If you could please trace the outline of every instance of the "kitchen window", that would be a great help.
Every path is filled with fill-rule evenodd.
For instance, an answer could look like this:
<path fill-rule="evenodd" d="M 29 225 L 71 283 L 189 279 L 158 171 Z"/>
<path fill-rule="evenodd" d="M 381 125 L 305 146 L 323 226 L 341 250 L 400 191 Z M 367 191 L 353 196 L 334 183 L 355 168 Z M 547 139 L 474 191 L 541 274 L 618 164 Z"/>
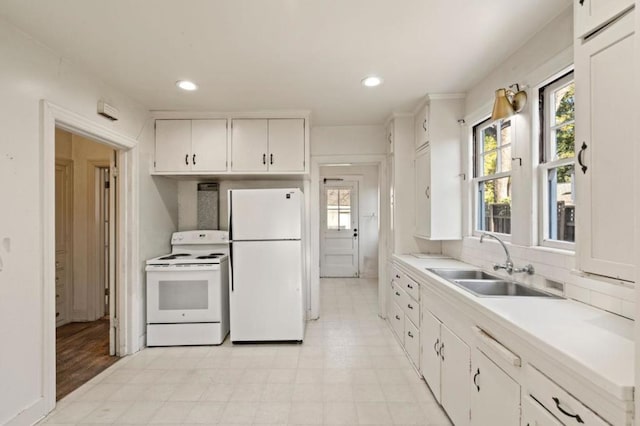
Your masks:
<path fill-rule="evenodd" d="M 493 121 L 489 119 L 474 126 L 474 181 L 476 190 L 475 207 L 476 213 L 475 230 L 504 234 L 511 234 L 511 213 L 512 185 L 511 168 L 512 162 L 513 126 L 511 119 Z"/>
<path fill-rule="evenodd" d="M 540 245 L 574 250 L 575 237 L 575 219 L 576 215 L 575 200 L 575 106 L 574 97 L 575 93 L 574 74 L 570 72 L 541 88 L 539 92 L 540 110 L 540 150 L 539 167 L 542 183 L 540 187 L 540 209 L 541 226 Z"/>

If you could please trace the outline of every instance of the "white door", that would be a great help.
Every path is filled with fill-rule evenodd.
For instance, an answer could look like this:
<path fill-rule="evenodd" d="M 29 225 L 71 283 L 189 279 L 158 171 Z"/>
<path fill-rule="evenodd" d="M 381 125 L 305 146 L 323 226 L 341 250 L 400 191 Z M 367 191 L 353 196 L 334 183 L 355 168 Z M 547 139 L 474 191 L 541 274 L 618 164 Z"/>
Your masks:
<path fill-rule="evenodd" d="M 443 324 L 441 327 L 441 336 L 442 342 L 440 350 L 441 366 L 441 397 L 442 405 L 455 426 L 465 426 L 469 424 L 470 403 L 469 398 L 470 360 L 470 350 L 468 346 L 453 333 Z"/>
<path fill-rule="evenodd" d="M 157 172 L 181 172 L 191 170 L 191 120 L 156 120 L 156 145 L 155 168 Z"/>
<path fill-rule="evenodd" d="M 245 341 L 299 341 L 303 339 L 304 322 L 303 318 L 302 275 L 302 241 L 252 241 L 250 242 L 233 242 L 231 248 L 230 313 L 230 337 L 232 342 Z"/>
<path fill-rule="evenodd" d="M 118 152 L 114 151 L 109 174 L 108 209 L 108 215 L 106 224 L 108 231 L 108 239 L 107 243 L 108 247 L 107 261 L 108 265 L 108 281 L 107 302 L 109 309 L 109 329 L 110 355 L 119 355 L 119 349 L 116 344 L 118 336 L 116 324 L 117 324 L 117 280 L 116 276 L 117 266 L 117 228 L 118 222 L 117 218 L 118 206 L 118 191 L 117 158 Z"/>
<path fill-rule="evenodd" d="M 631 136 L 635 134 L 635 98 L 628 95 L 629 87 L 633 87 L 638 74 L 629 58 L 634 56 L 637 48 L 634 31 L 634 13 L 629 13 L 592 38 L 576 47 L 576 71 L 575 75 L 576 107 L 576 150 L 578 163 L 576 173 L 576 245 L 580 269 L 587 272 L 634 282 L 635 266 L 633 233 L 635 217 L 633 195 L 638 189 L 634 175 L 634 142 Z"/>
<path fill-rule="evenodd" d="M 479 426 L 492 425 L 518 425 L 520 418 L 520 385 L 511 378 L 480 350 L 474 349 L 471 377 L 471 424 Z"/>
<path fill-rule="evenodd" d="M 213 119 L 211 120 L 192 120 L 191 141 L 191 162 L 193 171 L 226 171 L 227 167 L 227 119 Z"/>
<path fill-rule="evenodd" d="M 266 172 L 268 169 L 267 163 L 268 149 L 268 119 L 234 119 L 232 122 L 232 130 L 231 151 L 232 171 L 253 172 Z"/>
<path fill-rule="evenodd" d="M 440 336 L 441 322 L 422 306 L 423 314 L 421 328 L 421 343 L 422 349 L 420 366 L 422 375 L 439 403 L 441 400 L 441 369 L 440 348 L 442 344 Z"/>
<path fill-rule="evenodd" d="M 268 146 L 269 150 L 268 167 L 270 172 L 289 172 L 304 171 L 305 145 L 305 138 L 304 119 L 270 119 L 268 123 Z"/>
<path fill-rule="evenodd" d="M 332 180 L 328 177 L 322 185 L 321 198 L 321 261 L 320 269 L 321 277 L 359 277 L 358 203 L 358 180 Z"/>

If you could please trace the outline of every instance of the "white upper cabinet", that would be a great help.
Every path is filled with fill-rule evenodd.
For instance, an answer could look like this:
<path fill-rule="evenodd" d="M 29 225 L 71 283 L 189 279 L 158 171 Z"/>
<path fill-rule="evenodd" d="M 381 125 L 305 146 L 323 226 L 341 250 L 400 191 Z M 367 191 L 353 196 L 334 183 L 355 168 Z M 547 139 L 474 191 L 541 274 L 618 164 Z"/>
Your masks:
<path fill-rule="evenodd" d="M 156 172 L 172 172 L 176 173 L 197 171 L 208 172 L 226 171 L 227 159 L 227 119 L 213 119 L 211 120 L 156 120 L 156 147 L 155 168 Z"/>
<path fill-rule="evenodd" d="M 634 6 L 634 0 L 574 0 L 575 22 L 575 32 L 577 38 L 583 38 L 594 32 L 594 31 L 610 22 L 630 8 Z"/>
<path fill-rule="evenodd" d="M 232 138 L 231 142 L 232 172 L 304 172 L 306 164 L 305 157 L 306 153 L 305 138 L 305 119 L 234 119 L 232 123 Z"/>
<path fill-rule="evenodd" d="M 415 117 L 415 144 L 416 150 L 430 142 L 430 131 L 429 133 L 430 125 L 430 115 L 429 117 L 430 107 L 427 102 L 418 112 Z"/>
<path fill-rule="evenodd" d="M 428 130 L 428 143 L 424 143 L 415 156 L 416 201 L 415 206 L 415 237 L 434 240 L 445 240 L 460 239 L 462 231 L 461 216 L 462 180 L 461 167 L 460 127 L 458 121 L 462 117 L 463 107 L 462 99 L 458 97 L 439 97 L 430 99 L 426 110 L 422 109 L 415 117 L 416 129 L 416 147 L 426 137 L 426 133 L 419 130 L 426 126 Z M 424 110 L 429 116 L 425 124 Z"/>
<path fill-rule="evenodd" d="M 191 120 L 191 127 L 192 171 L 226 171 L 227 167 L 227 120 L 223 119 L 207 120 Z"/>
<path fill-rule="evenodd" d="M 268 148 L 269 152 L 268 165 L 269 172 L 303 172 L 305 168 L 304 119 L 270 119 L 268 122 Z"/>
<path fill-rule="evenodd" d="M 577 206 L 576 224 L 577 228 L 576 247 L 579 268 L 586 272 L 634 282 L 634 220 L 635 214 L 633 196 L 638 189 L 634 177 L 634 145 L 636 100 L 628 91 L 634 87 L 637 75 L 632 58 L 636 55 L 634 12 L 629 12 L 584 42 L 577 42 L 575 48 L 576 124 L 576 149 L 578 164 L 576 168 Z"/>
<path fill-rule="evenodd" d="M 250 172 L 267 171 L 268 137 L 268 119 L 233 119 L 232 124 L 231 153 L 231 171 Z"/>

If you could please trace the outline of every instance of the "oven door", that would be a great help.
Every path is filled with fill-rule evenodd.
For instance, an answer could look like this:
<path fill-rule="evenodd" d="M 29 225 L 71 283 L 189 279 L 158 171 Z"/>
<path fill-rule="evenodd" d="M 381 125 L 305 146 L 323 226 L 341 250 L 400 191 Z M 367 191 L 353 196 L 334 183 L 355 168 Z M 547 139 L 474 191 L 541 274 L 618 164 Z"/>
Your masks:
<path fill-rule="evenodd" d="M 220 322 L 221 316 L 221 298 L 220 265 L 156 266 L 151 265 L 146 267 L 147 273 L 147 323 L 173 323 Z"/>

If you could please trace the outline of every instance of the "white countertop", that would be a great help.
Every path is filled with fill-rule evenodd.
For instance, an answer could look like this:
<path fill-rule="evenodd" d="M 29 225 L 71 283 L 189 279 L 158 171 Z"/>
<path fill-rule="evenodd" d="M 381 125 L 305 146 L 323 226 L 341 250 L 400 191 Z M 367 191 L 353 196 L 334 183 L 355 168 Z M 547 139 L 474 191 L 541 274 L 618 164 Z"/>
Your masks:
<path fill-rule="evenodd" d="M 562 299 L 515 297 L 478 297 L 427 271 L 426 268 L 455 268 L 476 269 L 480 268 L 454 259 L 449 259 L 438 256 L 431 258 L 419 258 L 413 255 L 394 255 L 394 259 L 417 274 L 434 279 L 458 297 L 463 297 L 486 315 L 498 317 L 504 325 L 520 335 L 526 334 L 529 340 L 535 339 L 536 345 L 563 364 L 575 366 L 574 370 L 622 400 L 632 400 L 634 384 L 634 322 L 630 320 L 569 299 Z"/>

